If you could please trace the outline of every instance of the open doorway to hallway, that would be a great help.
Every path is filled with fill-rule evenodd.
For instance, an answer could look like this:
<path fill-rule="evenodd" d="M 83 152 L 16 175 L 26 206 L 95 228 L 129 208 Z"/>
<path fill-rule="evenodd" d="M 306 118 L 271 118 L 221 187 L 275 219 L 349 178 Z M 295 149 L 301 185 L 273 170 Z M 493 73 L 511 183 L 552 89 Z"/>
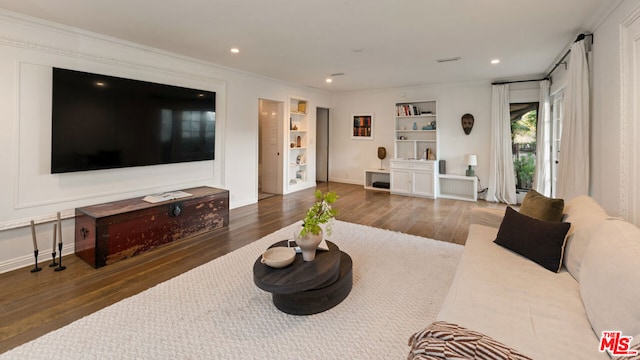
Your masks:
<path fill-rule="evenodd" d="M 316 182 L 327 182 L 329 178 L 329 109 L 318 107 L 316 111 Z"/>
<path fill-rule="evenodd" d="M 258 200 L 262 200 L 283 192 L 283 160 L 282 153 L 283 133 L 284 103 L 265 99 L 259 99 L 258 110 L 259 133 L 258 142 Z"/>

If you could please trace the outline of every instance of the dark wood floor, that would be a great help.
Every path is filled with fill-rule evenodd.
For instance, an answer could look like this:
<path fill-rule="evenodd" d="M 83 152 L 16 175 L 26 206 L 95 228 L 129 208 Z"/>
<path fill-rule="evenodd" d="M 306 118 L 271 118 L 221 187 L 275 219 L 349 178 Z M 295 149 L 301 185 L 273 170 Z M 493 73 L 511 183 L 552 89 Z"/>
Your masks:
<path fill-rule="evenodd" d="M 198 266 L 259 239 L 266 235 L 301 219 L 306 210 L 314 203 L 313 188 L 284 196 L 275 196 L 254 204 L 230 210 L 230 226 L 204 235 L 182 240 L 129 259 L 95 270 L 74 255 L 64 256 L 63 263 L 68 269 L 61 272 L 55 272 L 43 263 L 44 270 L 34 274 L 27 268 L 0 274 L 0 353 L 61 327 L 118 301 L 131 296 Z M 399 196 L 373 191 L 366 191 L 360 186 L 336 183 L 324 183 L 317 186 L 324 191 L 336 191 L 341 198 L 334 205 L 340 212 L 337 218 L 344 221 L 403 232 L 460 244 L 466 240 L 470 209 L 477 206 L 498 208 L 504 205 L 481 201 L 477 203 L 440 199 L 436 200 Z"/>

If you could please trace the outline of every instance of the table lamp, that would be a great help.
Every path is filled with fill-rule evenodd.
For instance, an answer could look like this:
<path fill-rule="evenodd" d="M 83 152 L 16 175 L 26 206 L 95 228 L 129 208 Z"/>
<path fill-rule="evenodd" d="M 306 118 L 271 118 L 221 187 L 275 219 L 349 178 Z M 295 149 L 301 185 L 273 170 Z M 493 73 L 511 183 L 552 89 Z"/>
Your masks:
<path fill-rule="evenodd" d="M 474 154 L 465 154 L 464 157 L 464 163 L 469 167 L 466 171 L 466 176 L 475 176 L 475 173 L 473 167 L 478 165 L 477 164 L 477 156 Z"/>

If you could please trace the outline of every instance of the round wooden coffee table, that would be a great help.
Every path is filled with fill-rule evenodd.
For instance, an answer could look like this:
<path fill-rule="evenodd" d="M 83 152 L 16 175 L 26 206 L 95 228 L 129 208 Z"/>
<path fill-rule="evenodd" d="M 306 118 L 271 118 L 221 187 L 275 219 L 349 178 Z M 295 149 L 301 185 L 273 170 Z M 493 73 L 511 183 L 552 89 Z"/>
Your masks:
<path fill-rule="evenodd" d="M 297 254 L 293 263 L 285 268 L 272 268 L 262 263 L 260 256 L 256 261 L 253 268 L 254 278 L 254 283 L 261 289 L 272 293 L 274 305 L 283 312 L 294 315 L 309 315 L 325 311 L 337 305 L 346 298 L 352 287 L 352 261 L 349 255 L 341 251 L 334 243 L 327 241 L 328 251 L 317 250 L 315 261 L 304 262 L 301 254 Z M 271 247 L 280 246 L 287 247 L 287 240 L 274 243 Z"/>

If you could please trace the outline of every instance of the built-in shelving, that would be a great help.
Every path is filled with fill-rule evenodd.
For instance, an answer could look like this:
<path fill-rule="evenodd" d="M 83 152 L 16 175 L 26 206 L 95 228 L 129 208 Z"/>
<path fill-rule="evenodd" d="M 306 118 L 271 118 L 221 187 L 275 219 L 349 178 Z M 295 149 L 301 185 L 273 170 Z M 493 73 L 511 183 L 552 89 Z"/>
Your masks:
<path fill-rule="evenodd" d="M 391 162 L 390 180 L 391 181 L 391 193 L 436 198 L 438 193 L 438 183 L 437 178 L 438 170 L 436 164 L 438 152 L 438 141 L 436 101 L 420 101 L 396 103 L 394 124 L 394 158 Z"/>
<path fill-rule="evenodd" d="M 390 171 L 383 169 L 368 169 L 364 171 L 364 188 L 368 190 L 373 190 L 386 192 L 390 192 Z"/>
<path fill-rule="evenodd" d="M 291 97 L 289 100 L 289 124 L 287 132 L 288 143 L 287 160 L 288 165 L 286 172 L 287 192 L 291 192 L 303 189 L 312 185 L 312 181 L 309 180 L 307 167 L 309 152 L 308 146 L 310 137 L 309 130 L 309 101 L 306 99 Z"/>
<path fill-rule="evenodd" d="M 438 176 L 439 184 L 439 197 L 458 200 L 473 201 L 473 202 L 477 201 L 477 177 L 473 176 L 467 176 L 446 174 L 442 174 Z"/>
<path fill-rule="evenodd" d="M 436 115 L 436 101 L 417 101 L 406 103 L 396 103 L 394 154 L 395 159 L 414 159 L 433 160 L 437 159 L 438 147 L 438 137 Z"/>

